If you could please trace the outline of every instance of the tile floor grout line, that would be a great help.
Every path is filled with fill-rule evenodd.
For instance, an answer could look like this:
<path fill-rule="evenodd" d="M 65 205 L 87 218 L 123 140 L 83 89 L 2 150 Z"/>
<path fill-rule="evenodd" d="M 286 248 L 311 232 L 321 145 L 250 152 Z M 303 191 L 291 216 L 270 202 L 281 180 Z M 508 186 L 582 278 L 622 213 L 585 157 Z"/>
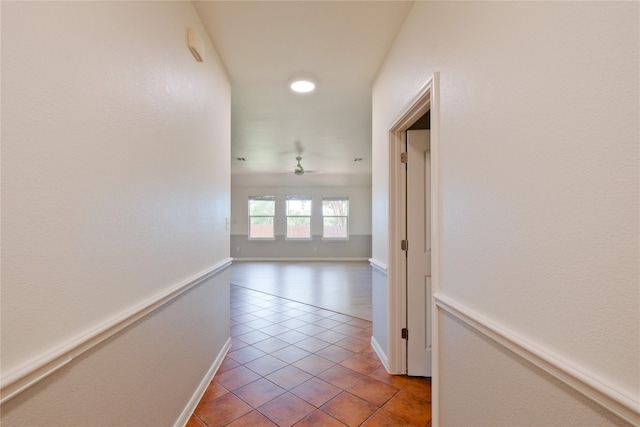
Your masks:
<path fill-rule="evenodd" d="M 378 358 L 370 350 L 365 339 L 352 335 L 360 331 L 367 334 L 371 333 L 370 321 L 326 310 L 334 314 L 327 316 L 318 316 L 326 319 L 340 315 L 338 324 L 328 327 L 319 327 L 314 334 L 312 329 L 306 328 L 310 333 L 296 331 L 316 322 L 305 322 L 294 328 L 288 327 L 288 332 L 295 331 L 307 337 L 291 343 L 278 339 L 278 335 L 271 335 L 260 331 L 274 325 L 250 326 L 241 333 L 231 333 L 231 339 L 245 344 L 234 351 L 247 350 L 234 354 L 231 350 L 225 358 L 232 367 L 226 368 L 216 374 L 212 382 L 227 392 L 211 400 L 215 403 L 224 396 L 229 394 L 243 404 L 243 409 L 234 414 L 230 414 L 223 424 L 214 425 L 228 425 L 251 417 L 269 421 L 279 425 L 290 425 L 297 423 L 308 425 L 319 417 L 327 417 L 340 423 L 358 425 L 377 422 L 378 418 L 405 423 L 412 421 L 404 418 L 401 410 L 394 408 L 395 413 L 385 408 L 396 399 L 410 401 L 429 405 L 428 412 L 417 414 L 419 421 L 416 425 L 425 425 L 430 422 L 430 403 L 425 399 L 407 390 L 408 384 L 417 384 L 426 390 L 428 380 L 414 380 L 409 377 L 401 376 L 393 382 L 385 372 L 381 374 L 388 377 L 386 381 L 378 375 L 373 376 L 383 368 Z M 231 305 L 236 307 L 240 305 L 252 311 L 241 310 L 245 313 L 257 313 L 261 311 L 264 316 L 254 316 L 261 319 L 271 311 L 278 313 L 255 303 L 257 298 L 256 293 L 264 294 L 273 302 L 279 302 L 285 298 L 246 288 L 241 292 L 232 285 Z M 310 402 L 311 397 L 299 395 L 303 389 L 299 389 L 297 394 L 293 391 L 314 380 L 335 388 L 336 392 L 319 399 L 314 403 Z M 241 367 L 253 375 L 239 386 L 228 388 L 218 381 L 225 372 L 236 370 Z M 286 399 L 300 403 L 306 408 L 299 414 L 290 419 L 279 412 L 278 404 Z M 268 396 L 267 400 L 258 400 L 251 394 L 259 381 L 266 382 L 280 391 L 277 395 Z M 287 385 L 274 380 L 279 376 L 271 376 L 278 371 L 295 373 L 299 372 L 308 377 L 299 382 L 295 380 Z M 326 358 L 317 353 L 332 346 L 343 349 L 350 354 L 343 358 L 337 357 L 338 361 Z M 335 378 L 332 383 L 327 376 L 322 375 L 335 368 L 336 371 L 347 370 L 353 376 L 347 381 L 338 383 Z M 270 357 L 282 364 L 274 369 L 259 369 L 263 374 L 255 370 L 260 365 L 246 366 L 266 357 Z M 294 348 L 306 353 L 299 358 L 293 357 L 288 360 L 281 359 L 274 353 L 285 348 Z M 277 350 L 264 351 L 255 345 L 270 340 L 278 340 L 285 344 Z M 208 425 L 206 414 L 198 414 L 200 403 L 193 415 L 193 425 Z M 243 341 L 238 337 L 259 331 L 266 337 L 250 343 Z M 345 337 L 333 342 L 329 342 L 315 336 L 332 331 Z M 356 352 L 336 345 L 346 340 L 359 341 L 361 346 Z M 377 397 L 367 396 L 371 388 L 387 388 L 384 394 Z M 300 348 L 297 344 L 311 339 L 319 347 L 314 349 L 311 343 Z M 308 362 L 307 371 L 299 362 L 313 357 L 318 358 Z M 301 312 L 294 319 L 311 314 L 309 311 L 297 310 Z M 339 333 L 333 329 L 348 325 L 344 333 Z M 343 410 L 341 404 L 346 402 L 352 405 L 350 409 Z M 242 315 L 232 308 L 232 318 L 237 318 Z M 247 317 L 244 323 L 240 322 L 233 326 L 257 321 Z M 315 307 L 308 304 L 296 303 L 297 308 L 308 306 Z M 260 352 L 247 356 L 242 356 L 251 351 Z M 355 387 L 362 383 L 365 391 Z M 244 362 L 234 359 L 234 355 L 237 359 L 248 358 Z M 268 350 L 268 344 L 263 344 L 262 347 Z M 366 381 L 376 381 L 367 386 Z M 279 380 L 285 382 L 290 380 L 287 378 Z M 279 307 L 286 305 L 273 303 Z M 322 367 L 317 363 L 327 363 Z M 203 424 L 196 424 L 196 419 Z M 358 326 L 349 323 L 354 321 Z M 253 337 L 262 338 L 259 334 Z M 290 371 L 282 371 L 288 367 Z M 430 402 L 430 387 L 428 396 Z M 254 387 L 245 389 L 253 384 Z M 288 311 L 297 309 L 292 307 Z M 348 359 L 352 362 L 345 363 Z M 221 407 L 221 412 L 226 409 Z M 377 387 L 371 387 L 374 383 Z M 250 340 L 249 336 L 244 338 Z M 352 369 L 348 366 L 359 369 Z"/>

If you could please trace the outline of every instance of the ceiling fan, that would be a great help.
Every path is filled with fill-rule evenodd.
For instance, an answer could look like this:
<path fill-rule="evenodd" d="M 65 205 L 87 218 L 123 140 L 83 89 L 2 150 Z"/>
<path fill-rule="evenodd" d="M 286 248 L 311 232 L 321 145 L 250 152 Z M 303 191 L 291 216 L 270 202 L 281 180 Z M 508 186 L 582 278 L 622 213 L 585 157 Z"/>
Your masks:
<path fill-rule="evenodd" d="M 296 156 L 297 164 L 294 169 L 294 174 L 300 176 L 304 174 L 304 169 L 300 163 L 302 159 L 300 156 Z"/>

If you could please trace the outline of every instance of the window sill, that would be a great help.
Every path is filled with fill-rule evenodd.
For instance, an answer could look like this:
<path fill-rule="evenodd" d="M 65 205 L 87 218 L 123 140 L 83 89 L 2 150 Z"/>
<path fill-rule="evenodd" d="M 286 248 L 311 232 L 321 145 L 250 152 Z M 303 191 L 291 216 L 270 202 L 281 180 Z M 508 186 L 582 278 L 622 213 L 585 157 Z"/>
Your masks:
<path fill-rule="evenodd" d="M 249 237 L 247 240 L 251 242 L 272 242 L 276 240 L 275 237 L 271 238 L 253 238 Z"/>
<path fill-rule="evenodd" d="M 314 240 L 310 237 L 306 238 L 285 238 L 285 241 L 290 242 L 310 242 Z"/>
<path fill-rule="evenodd" d="M 347 242 L 350 240 L 347 236 L 346 238 L 322 238 L 322 241 L 325 242 Z"/>

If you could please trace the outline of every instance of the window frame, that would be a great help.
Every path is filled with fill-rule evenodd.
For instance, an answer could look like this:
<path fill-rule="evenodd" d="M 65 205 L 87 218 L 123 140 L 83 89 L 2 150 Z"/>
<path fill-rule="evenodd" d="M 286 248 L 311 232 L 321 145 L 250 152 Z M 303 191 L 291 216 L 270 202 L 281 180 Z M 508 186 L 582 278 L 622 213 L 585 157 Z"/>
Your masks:
<path fill-rule="evenodd" d="M 248 240 L 255 241 L 275 241 L 276 239 L 275 231 L 276 209 L 276 196 L 263 195 L 261 196 L 249 196 L 248 199 L 247 209 L 248 215 Z M 271 237 L 253 237 L 251 234 L 252 218 L 272 218 L 272 232 L 273 232 Z M 273 202 L 273 215 L 252 215 L 251 210 L 251 201 L 269 201 Z"/>
<path fill-rule="evenodd" d="M 348 241 L 350 238 L 350 210 L 351 210 L 349 198 L 348 196 L 323 196 L 322 199 L 321 213 L 322 215 L 322 241 Z M 346 236 L 342 237 L 326 237 L 325 232 L 325 218 L 345 218 L 346 222 Z M 325 201 L 347 201 L 347 215 L 325 215 L 324 204 L 325 206 Z"/>
<path fill-rule="evenodd" d="M 286 227 L 285 238 L 286 241 L 310 241 L 313 239 L 312 232 L 313 204 L 313 196 L 297 195 L 287 195 L 285 198 L 285 223 Z M 293 237 L 289 236 L 289 218 L 309 218 L 309 237 Z M 294 201 L 296 200 L 303 200 L 309 202 L 309 215 L 289 215 L 289 201 Z"/>

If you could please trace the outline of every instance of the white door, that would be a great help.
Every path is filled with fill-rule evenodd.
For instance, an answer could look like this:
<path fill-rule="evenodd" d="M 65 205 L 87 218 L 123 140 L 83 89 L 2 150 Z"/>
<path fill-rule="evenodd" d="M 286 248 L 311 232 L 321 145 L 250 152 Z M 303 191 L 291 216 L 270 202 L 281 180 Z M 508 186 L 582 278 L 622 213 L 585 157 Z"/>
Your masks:
<path fill-rule="evenodd" d="M 431 228 L 430 130 L 412 130 L 407 132 L 407 238 L 408 242 L 407 255 L 407 328 L 408 332 L 407 347 L 407 375 L 431 377 L 432 344 L 431 333 Z"/>

